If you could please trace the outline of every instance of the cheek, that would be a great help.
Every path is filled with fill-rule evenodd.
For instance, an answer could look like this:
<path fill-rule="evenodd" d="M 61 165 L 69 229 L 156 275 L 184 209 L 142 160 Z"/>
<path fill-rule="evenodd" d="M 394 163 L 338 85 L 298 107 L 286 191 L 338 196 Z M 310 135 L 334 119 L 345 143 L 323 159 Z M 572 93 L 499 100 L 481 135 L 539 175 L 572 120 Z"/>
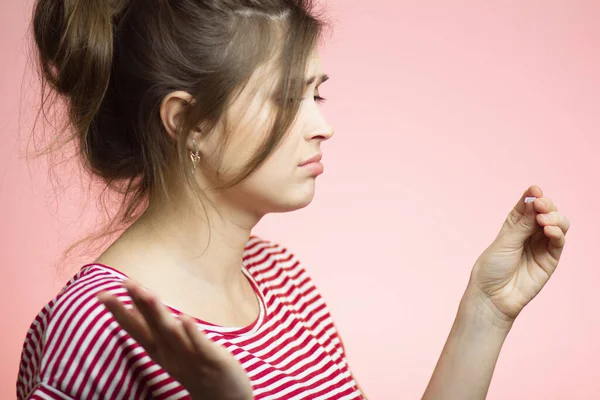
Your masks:
<path fill-rule="evenodd" d="M 258 182 L 264 187 L 268 186 L 271 187 L 280 188 L 290 183 L 293 179 L 294 168 L 292 160 L 284 157 L 280 157 L 275 154 L 270 157 L 259 167 L 255 173 Z"/>
<path fill-rule="evenodd" d="M 263 144 L 261 138 L 258 138 L 255 132 L 245 131 L 234 132 L 234 136 L 229 141 L 221 162 L 222 169 L 230 173 L 241 172 L 252 158 L 260 151 L 260 146 Z M 214 158 L 218 157 L 215 153 Z"/>
<path fill-rule="evenodd" d="M 287 212 L 299 209 L 308 205 L 313 200 L 315 189 L 315 181 L 297 168 L 297 161 L 289 158 L 275 158 L 267 161 L 241 184 L 236 191 L 236 196 L 242 204 L 258 213 Z"/>
<path fill-rule="evenodd" d="M 257 197 L 269 203 L 281 201 L 293 191 L 293 187 L 297 184 L 298 178 L 297 171 L 294 170 L 292 161 L 283 157 L 279 157 L 276 155 L 267 159 L 247 180 L 244 190 L 252 193 L 252 197 Z"/>

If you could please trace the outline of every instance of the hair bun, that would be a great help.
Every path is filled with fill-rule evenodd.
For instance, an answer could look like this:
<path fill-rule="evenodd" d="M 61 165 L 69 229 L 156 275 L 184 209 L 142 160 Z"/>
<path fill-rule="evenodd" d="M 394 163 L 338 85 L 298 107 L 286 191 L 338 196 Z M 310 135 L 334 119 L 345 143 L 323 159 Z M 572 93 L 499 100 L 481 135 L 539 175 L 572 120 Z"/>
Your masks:
<path fill-rule="evenodd" d="M 100 106 L 109 81 L 113 58 L 113 32 L 111 4 L 115 3 L 119 8 L 123 6 L 121 1 L 115 2 L 108 0 L 38 0 L 35 7 L 33 25 L 34 39 L 39 50 L 39 66 L 47 82 L 60 94 L 68 98 L 70 113 L 79 129 L 86 130 Z"/>

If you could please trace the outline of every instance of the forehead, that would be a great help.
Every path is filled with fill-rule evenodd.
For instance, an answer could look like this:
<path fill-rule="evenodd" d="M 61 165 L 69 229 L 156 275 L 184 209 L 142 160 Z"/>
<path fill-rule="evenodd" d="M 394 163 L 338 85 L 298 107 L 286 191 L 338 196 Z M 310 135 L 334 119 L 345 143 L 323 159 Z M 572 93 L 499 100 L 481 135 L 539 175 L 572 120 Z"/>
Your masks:
<path fill-rule="evenodd" d="M 243 91 L 251 98 L 258 96 L 259 98 L 261 93 L 266 94 L 274 91 L 280 82 L 279 77 L 280 73 L 277 69 L 277 64 L 272 61 L 260 65 L 254 72 L 248 82 L 247 86 Z M 320 54 L 315 50 L 310 55 L 307 61 L 306 75 L 300 79 L 303 79 L 302 85 L 306 86 L 309 84 L 313 84 L 316 79 L 317 84 L 321 81 L 321 77 L 324 73 L 322 68 Z M 312 82 L 307 81 L 311 78 L 313 78 Z M 295 81 L 297 79 L 291 78 Z"/>
<path fill-rule="evenodd" d="M 318 75 L 319 75 L 323 74 L 320 55 L 319 52 L 315 50 L 311 55 L 309 58 L 308 63 L 308 72 L 309 76 Z"/>
<path fill-rule="evenodd" d="M 272 117 L 268 100 L 273 94 L 277 92 L 277 88 L 280 81 L 278 78 L 280 74 L 277 70 L 277 65 L 271 61 L 261 65 L 255 70 L 245 86 L 234 98 L 226 113 L 227 117 L 240 121 L 251 116 L 268 119 Z M 302 79 L 302 85 L 308 88 L 308 79 L 315 77 L 311 85 L 321 82 L 321 75 L 323 75 L 320 56 L 318 51 L 313 51 L 307 61 L 306 75 Z"/>

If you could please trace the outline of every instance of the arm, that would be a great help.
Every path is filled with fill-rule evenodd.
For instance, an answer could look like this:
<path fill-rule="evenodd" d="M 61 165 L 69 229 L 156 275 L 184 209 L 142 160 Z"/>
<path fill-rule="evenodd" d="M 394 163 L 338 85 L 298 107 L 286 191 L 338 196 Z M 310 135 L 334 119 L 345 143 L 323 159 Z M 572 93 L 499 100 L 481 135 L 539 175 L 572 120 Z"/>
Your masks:
<path fill-rule="evenodd" d="M 474 289 L 468 287 L 461 301 L 455 321 L 422 400 L 474 400 L 485 399 L 502 345 L 510 330 L 514 321 L 500 315 L 490 302 Z"/>

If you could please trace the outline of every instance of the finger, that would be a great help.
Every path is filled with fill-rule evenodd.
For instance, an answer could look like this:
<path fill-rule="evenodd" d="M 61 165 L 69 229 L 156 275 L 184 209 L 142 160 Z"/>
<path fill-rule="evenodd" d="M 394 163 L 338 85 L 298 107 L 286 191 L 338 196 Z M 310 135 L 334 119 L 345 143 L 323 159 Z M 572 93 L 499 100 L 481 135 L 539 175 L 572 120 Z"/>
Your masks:
<path fill-rule="evenodd" d="M 152 316 L 153 312 L 149 306 L 152 296 L 146 289 L 144 289 L 138 284 L 130 280 L 124 281 L 124 285 L 136 307 L 137 307 L 151 331 L 156 332 L 158 329 L 155 318 Z"/>
<path fill-rule="evenodd" d="M 162 341 L 172 349 L 178 351 L 190 351 L 193 347 L 193 346 L 184 329 L 181 322 L 176 319 L 165 306 L 155 297 L 150 300 L 149 304 L 152 314 L 157 326 L 157 332 Z"/>
<path fill-rule="evenodd" d="M 538 186 L 532 185 L 524 192 L 521 197 L 517 203 L 509 213 L 505 223 L 512 227 L 516 226 L 520 221 L 522 221 L 525 215 L 535 215 L 534 207 L 530 202 L 525 203 L 525 199 L 528 197 L 538 198 L 543 196 L 543 192 Z"/>
<path fill-rule="evenodd" d="M 166 351 L 179 349 L 187 346 L 188 350 L 191 345 L 185 336 L 182 328 L 174 317 L 170 313 L 165 306 L 161 304 L 155 296 L 134 282 L 129 281 L 126 286 L 134 302 L 148 325 L 157 347 Z"/>
<path fill-rule="evenodd" d="M 568 218 L 564 216 L 561 216 L 561 221 L 558 225 L 561 229 L 562 230 L 564 235 L 566 235 L 570 228 L 570 222 Z"/>
<path fill-rule="evenodd" d="M 521 215 L 525 215 L 526 209 L 525 197 L 534 197 L 539 198 L 543 197 L 542 189 L 535 185 L 532 185 L 525 191 L 515 206 L 513 210 L 517 212 Z"/>
<path fill-rule="evenodd" d="M 544 213 L 548 213 L 554 211 L 558 211 L 558 208 L 550 198 L 544 197 L 543 198 L 539 198 L 535 200 L 534 204 L 534 208 L 537 212 Z"/>
<path fill-rule="evenodd" d="M 155 348 L 150 330 L 139 311 L 135 307 L 130 310 L 126 309 L 123 303 L 114 296 L 106 292 L 100 292 L 97 296 L 99 302 L 103 304 L 112 314 L 114 318 L 121 327 L 129 333 L 131 337 L 149 352 L 153 351 Z"/>
<path fill-rule="evenodd" d="M 187 336 L 196 352 L 205 356 L 205 357 L 214 359 L 218 358 L 218 354 L 216 352 L 216 344 L 209 339 L 206 335 L 199 330 L 195 322 L 191 318 L 186 315 L 181 316 L 182 325 Z"/>
<path fill-rule="evenodd" d="M 570 223 L 567 218 L 556 211 L 549 212 L 551 213 L 538 214 L 536 217 L 538 223 L 542 226 L 556 226 L 560 228 L 564 235 L 567 233 L 570 227 Z"/>
<path fill-rule="evenodd" d="M 545 234 L 549 239 L 548 249 L 550 253 L 555 259 L 559 259 L 565 244 L 565 236 L 561 229 L 556 226 L 547 226 L 543 228 Z"/>

